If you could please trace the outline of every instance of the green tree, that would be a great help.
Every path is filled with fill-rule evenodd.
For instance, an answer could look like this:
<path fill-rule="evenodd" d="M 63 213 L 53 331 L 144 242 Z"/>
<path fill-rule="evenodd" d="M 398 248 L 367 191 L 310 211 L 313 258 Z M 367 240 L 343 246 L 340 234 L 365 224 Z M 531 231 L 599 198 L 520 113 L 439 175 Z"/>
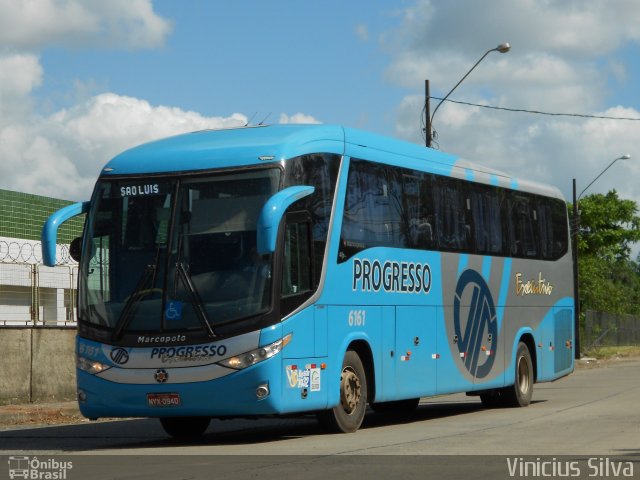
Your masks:
<path fill-rule="evenodd" d="M 616 191 L 612 190 L 605 195 L 601 194 L 593 194 L 585 197 L 579 202 L 580 216 L 579 256 L 602 256 L 612 261 L 628 261 L 631 251 L 631 244 L 640 240 L 640 219 L 636 202 L 632 200 L 620 199 Z"/>
<path fill-rule="evenodd" d="M 578 254 L 581 311 L 592 310 L 614 313 L 640 314 L 640 268 L 637 262 L 630 259 L 632 243 L 640 241 L 640 219 L 636 202 L 620 198 L 614 189 L 606 194 L 593 194 L 585 197 L 579 202 L 580 216 L 580 225 L 578 245 Z"/>

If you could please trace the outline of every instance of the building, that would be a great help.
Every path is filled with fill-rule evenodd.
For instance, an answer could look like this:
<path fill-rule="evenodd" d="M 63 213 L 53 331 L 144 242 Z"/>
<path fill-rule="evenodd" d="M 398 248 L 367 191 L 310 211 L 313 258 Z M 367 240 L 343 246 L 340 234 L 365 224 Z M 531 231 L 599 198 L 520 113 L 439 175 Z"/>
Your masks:
<path fill-rule="evenodd" d="M 72 202 L 58 199 L 0 189 L 0 326 L 70 325 L 76 322 L 75 302 L 77 263 L 69 257 L 68 246 L 72 239 L 82 234 L 83 217 L 76 217 L 62 226 L 58 237 L 62 243 L 58 247 L 58 265 L 53 268 L 43 266 L 40 239 L 43 224 L 50 214 Z"/>

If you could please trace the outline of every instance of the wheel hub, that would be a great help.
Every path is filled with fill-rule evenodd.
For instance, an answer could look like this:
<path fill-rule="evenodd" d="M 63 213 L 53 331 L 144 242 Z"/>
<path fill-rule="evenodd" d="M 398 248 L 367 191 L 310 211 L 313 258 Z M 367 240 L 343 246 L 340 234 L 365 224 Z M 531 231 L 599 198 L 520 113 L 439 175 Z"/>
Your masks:
<path fill-rule="evenodd" d="M 360 401 L 361 395 L 361 385 L 360 380 L 354 371 L 347 366 L 343 371 L 341 377 L 341 405 L 346 413 L 351 414 L 357 407 Z"/>
<path fill-rule="evenodd" d="M 518 371 L 518 382 L 520 391 L 524 394 L 528 393 L 529 388 L 530 378 L 529 379 L 530 374 L 526 360 L 523 358 L 519 358 L 517 367 Z"/>

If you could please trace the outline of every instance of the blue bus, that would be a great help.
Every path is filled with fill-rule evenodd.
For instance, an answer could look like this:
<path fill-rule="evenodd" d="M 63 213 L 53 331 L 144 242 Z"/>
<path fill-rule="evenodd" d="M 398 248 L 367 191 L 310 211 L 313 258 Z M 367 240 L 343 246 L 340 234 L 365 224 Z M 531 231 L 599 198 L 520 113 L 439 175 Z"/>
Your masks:
<path fill-rule="evenodd" d="M 554 380 L 573 372 L 573 278 L 566 203 L 557 189 L 514 178 L 445 153 L 345 127 L 325 125 L 274 125 L 189 133 L 141 145 L 116 156 L 102 169 L 90 201 L 67 206 L 50 217 L 42 230 L 44 263 L 54 265 L 57 227 L 73 216 L 87 214 L 83 234 L 69 247 L 79 263 L 77 357 L 77 392 L 80 410 L 87 417 L 157 417 L 168 434 L 178 437 L 202 435 L 212 418 L 314 413 L 329 431 L 352 432 L 360 428 L 368 405 L 375 411 L 412 411 L 422 397 L 459 392 L 477 395 L 486 407 L 529 405 L 534 383 Z"/>

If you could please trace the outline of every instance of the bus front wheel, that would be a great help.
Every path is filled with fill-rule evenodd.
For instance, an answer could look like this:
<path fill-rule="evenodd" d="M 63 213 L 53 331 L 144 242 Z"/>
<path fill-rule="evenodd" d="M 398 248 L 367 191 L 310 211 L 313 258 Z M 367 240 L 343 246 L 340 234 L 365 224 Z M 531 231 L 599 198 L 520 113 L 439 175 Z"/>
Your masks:
<path fill-rule="evenodd" d="M 175 438 L 192 438 L 201 436 L 205 432 L 208 427 L 211 419 L 207 417 L 170 417 L 168 418 L 160 418 L 160 422 L 166 433 Z"/>
<path fill-rule="evenodd" d="M 355 432 L 361 426 L 365 414 L 367 402 L 367 381 L 364 367 L 358 354 L 352 350 L 348 350 L 344 359 L 340 379 L 340 403 L 332 409 L 317 413 L 319 422 L 329 432 L 346 433 Z"/>

